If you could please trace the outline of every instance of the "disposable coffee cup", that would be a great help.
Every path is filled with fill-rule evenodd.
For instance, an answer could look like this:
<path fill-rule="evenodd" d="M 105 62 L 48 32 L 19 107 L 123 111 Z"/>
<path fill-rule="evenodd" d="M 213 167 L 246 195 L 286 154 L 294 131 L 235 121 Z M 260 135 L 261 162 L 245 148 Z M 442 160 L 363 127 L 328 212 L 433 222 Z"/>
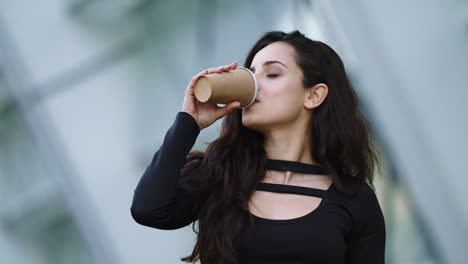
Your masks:
<path fill-rule="evenodd" d="M 227 104 L 234 101 L 238 101 L 241 103 L 239 108 L 245 108 L 251 105 L 256 99 L 258 91 L 258 86 L 257 81 L 253 73 L 248 69 L 244 67 L 240 67 L 236 69 L 228 71 L 228 72 L 214 73 L 201 76 L 197 79 L 194 88 L 195 97 L 198 101 L 203 103 L 207 102 L 219 104 Z"/>

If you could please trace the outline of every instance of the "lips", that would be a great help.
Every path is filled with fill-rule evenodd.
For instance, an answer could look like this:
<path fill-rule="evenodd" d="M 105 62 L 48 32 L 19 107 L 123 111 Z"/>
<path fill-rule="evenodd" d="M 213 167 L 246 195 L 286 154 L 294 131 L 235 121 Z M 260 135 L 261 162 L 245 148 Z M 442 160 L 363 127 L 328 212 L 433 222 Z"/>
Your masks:
<path fill-rule="evenodd" d="M 254 105 L 258 102 L 260 102 L 258 100 L 254 100 L 254 101 L 251 105 L 246 108 L 247 109 L 253 106 Z"/>

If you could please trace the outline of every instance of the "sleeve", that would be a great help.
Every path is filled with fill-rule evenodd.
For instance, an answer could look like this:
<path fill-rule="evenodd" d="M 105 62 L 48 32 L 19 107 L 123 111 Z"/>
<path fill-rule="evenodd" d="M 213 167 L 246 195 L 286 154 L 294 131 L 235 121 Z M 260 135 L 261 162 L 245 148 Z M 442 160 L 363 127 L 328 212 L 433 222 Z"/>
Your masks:
<path fill-rule="evenodd" d="M 178 112 L 174 122 L 167 132 L 160 148 L 154 155 L 134 190 L 133 201 L 130 209 L 133 219 L 138 223 L 145 226 L 166 230 L 171 230 L 185 227 L 197 219 L 197 204 L 201 199 L 199 195 L 182 191 L 177 185 L 180 178 L 180 174 L 185 164 L 187 155 L 193 146 L 200 132 L 200 128 L 193 117 L 189 114 L 185 112 Z M 193 175 L 194 170 L 187 175 Z"/>
<path fill-rule="evenodd" d="M 385 263 L 385 250 L 386 234 L 384 216 L 375 193 L 368 184 L 363 182 L 358 196 L 356 200 L 354 206 L 356 209 L 353 218 L 353 225 L 348 243 L 347 258 L 347 264 L 363 264 L 367 263 L 371 264 L 381 264 Z"/>

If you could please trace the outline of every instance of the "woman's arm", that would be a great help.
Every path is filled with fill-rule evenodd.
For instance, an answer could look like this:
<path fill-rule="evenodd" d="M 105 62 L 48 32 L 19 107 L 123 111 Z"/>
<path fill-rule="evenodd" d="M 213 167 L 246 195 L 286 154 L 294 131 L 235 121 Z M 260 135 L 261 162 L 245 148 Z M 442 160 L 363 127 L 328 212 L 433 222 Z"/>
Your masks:
<path fill-rule="evenodd" d="M 203 203 L 206 197 L 183 191 L 177 187 L 181 172 L 186 162 L 187 155 L 193 146 L 201 129 L 209 126 L 239 106 L 240 102 L 234 101 L 223 107 L 218 107 L 217 104 L 208 102 L 202 103 L 196 100 L 194 90 L 195 82 L 201 75 L 226 72 L 237 68 L 237 61 L 232 64 L 204 70 L 193 77 L 186 89 L 182 109 L 177 115 L 173 124 L 167 132 L 162 145 L 153 158 L 136 187 L 131 208 L 131 214 L 135 221 L 143 225 L 161 229 L 177 229 L 185 226 L 197 219 L 198 202 Z M 179 183 L 189 182 L 192 175 L 197 174 L 197 167 L 187 173 Z"/>
<path fill-rule="evenodd" d="M 139 224 L 159 229 L 170 230 L 185 227 L 197 219 L 196 203 L 200 200 L 199 196 L 192 193 L 185 192 L 177 187 L 178 181 L 180 177 L 180 173 L 185 164 L 187 155 L 193 146 L 200 132 L 200 128 L 196 121 L 190 114 L 181 111 L 177 113 L 175 121 L 166 133 L 163 143 L 157 152 L 155 153 L 151 162 L 146 169 L 134 191 L 133 201 L 131 207 L 131 214 L 134 220 Z M 187 174 L 184 178 L 188 177 L 197 171 L 193 170 Z"/>
<path fill-rule="evenodd" d="M 385 263 L 385 250 L 386 234 L 384 217 L 375 193 L 368 184 L 363 182 L 355 205 L 355 214 L 353 221 L 353 226 L 348 243 L 347 258 L 347 264 L 381 264 Z"/>

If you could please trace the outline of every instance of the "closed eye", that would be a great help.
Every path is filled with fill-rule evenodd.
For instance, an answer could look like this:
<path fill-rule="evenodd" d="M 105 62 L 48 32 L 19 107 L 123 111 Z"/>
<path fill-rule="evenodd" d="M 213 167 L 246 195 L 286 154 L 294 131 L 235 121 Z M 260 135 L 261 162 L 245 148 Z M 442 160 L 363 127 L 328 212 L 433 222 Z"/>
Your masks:
<path fill-rule="evenodd" d="M 270 78 L 275 78 L 279 76 L 279 74 L 268 74 L 267 77 Z"/>

